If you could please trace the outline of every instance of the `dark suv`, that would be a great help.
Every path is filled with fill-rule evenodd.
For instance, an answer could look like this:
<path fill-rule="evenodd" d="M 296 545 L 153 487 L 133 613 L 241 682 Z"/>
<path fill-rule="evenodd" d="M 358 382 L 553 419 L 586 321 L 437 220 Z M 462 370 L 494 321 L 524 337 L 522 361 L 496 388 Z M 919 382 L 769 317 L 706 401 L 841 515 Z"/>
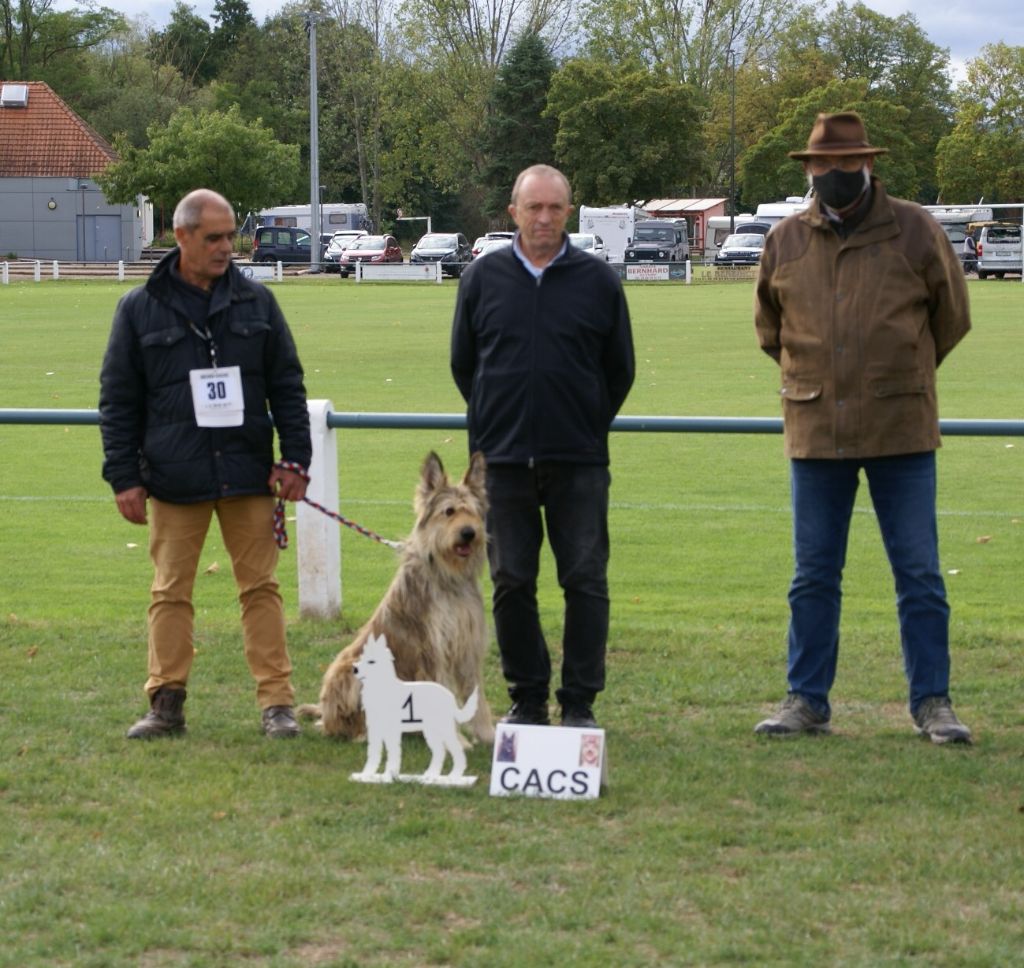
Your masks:
<path fill-rule="evenodd" d="M 311 247 L 311 233 L 302 228 L 274 226 L 258 228 L 254 234 L 251 261 L 256 262 L 310 263 Z"/>
<path fill-rule="evenodd" d="M 460 233 L 432 233 L 422 236 L 412 250 L 410 256 L 410 263 L 427 263 L 440 262 L 442 273 L 454 277 L 460 276 L 463 269 L 473 258 L 471 246 L 464 235 Z"/>
<path fill-rule="evenodd" d="M 686 219 L 656 219 L 637 222 L 634 229 L 634 237 L 625 249 L 625 260 L 626 264 L 651 263 L 679 263 L 687 261 L 689 257 L 688 231 Z"/>

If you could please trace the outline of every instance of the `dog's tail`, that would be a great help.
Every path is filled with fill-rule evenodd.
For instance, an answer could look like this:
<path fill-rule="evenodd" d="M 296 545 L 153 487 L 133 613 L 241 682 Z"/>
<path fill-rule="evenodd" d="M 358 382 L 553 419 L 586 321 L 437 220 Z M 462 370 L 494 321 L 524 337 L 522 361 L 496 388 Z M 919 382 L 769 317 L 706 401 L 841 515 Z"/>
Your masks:
<path fill-rule="evenodd" d="M 476 687 L 471 694 L 462 708 L 457 710 L 455 714 L 455 721 L 459 724 L 465 724 L 473 718 L 477 710 L 479 694 L 479 687 Z"/>
<path fill-rule="evenodd" d="M 303 704 L 296 707 L 295 712 L 297 716 L 303 719 L 312 720 L 322 718 L 322 710 L 320 704 Z"/>

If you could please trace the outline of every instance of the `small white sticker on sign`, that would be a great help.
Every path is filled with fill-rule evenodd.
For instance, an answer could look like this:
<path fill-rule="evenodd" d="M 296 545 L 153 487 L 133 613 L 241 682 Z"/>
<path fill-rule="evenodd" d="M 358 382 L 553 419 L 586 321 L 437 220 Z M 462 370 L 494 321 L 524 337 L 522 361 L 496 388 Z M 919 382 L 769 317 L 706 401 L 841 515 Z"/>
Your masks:
<path fill-rule="evenodd" d="M 573 728 L 550 726 L 532 726 L 497 723 L 491 774 L 490 795 L 495 796 L 520 795 L 534 797 L 560 799 L 596 799 L 607 780 L 605 734 L 602 728 Z"/>

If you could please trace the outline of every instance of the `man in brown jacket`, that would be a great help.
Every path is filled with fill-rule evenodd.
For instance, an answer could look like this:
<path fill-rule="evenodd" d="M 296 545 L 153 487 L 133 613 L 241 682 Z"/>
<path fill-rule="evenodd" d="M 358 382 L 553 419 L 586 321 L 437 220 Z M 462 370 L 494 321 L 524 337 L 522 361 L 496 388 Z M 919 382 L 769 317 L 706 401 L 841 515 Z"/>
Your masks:
<path fill-rule="evenodd" d="M 802 162 L 816 197 L 807 210 L 781 221 L 767 237 L 756 288 L 755 325 L 761 348 L 780 365 L 786 453 L 790 459 L 796 569 L 789 592 L 788 695 L 775 715 L 759 723 L 754 732 L 778 737 L 831 731 L 829 698 L 837 667 L 842 576 L 850 522 L 860 472 L 863 468 L 895 581 L 910 712 L 917 732 L 937 743 L 970 743 L 970 730 L 955 717 L 949 698 L 949 610 L 938 558 L 935 453 L 940 444 L 936 391 L 936 367 L 971 328 L 961 263 L 937 222 L 917 204 L 890 197 L 872 173 L 875 157 L 887 150 L 870 146 L 861 118 L 853 112 L 817 116 L 806 150 L 789 154 Z"/>

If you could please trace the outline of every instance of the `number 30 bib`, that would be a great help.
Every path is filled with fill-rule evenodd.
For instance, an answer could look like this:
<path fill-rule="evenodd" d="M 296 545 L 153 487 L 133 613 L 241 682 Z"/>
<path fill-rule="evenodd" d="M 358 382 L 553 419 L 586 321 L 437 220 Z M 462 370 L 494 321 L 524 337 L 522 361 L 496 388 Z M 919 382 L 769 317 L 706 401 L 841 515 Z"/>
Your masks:
<path fill-rule="evenodd" d="M 196 421 L 199 427 L 229 427 L 242 425 L 244 416 L 244 400 L 241 382 L 240 367 L 235 366 L 195 370 L 189 372 Z"/>

